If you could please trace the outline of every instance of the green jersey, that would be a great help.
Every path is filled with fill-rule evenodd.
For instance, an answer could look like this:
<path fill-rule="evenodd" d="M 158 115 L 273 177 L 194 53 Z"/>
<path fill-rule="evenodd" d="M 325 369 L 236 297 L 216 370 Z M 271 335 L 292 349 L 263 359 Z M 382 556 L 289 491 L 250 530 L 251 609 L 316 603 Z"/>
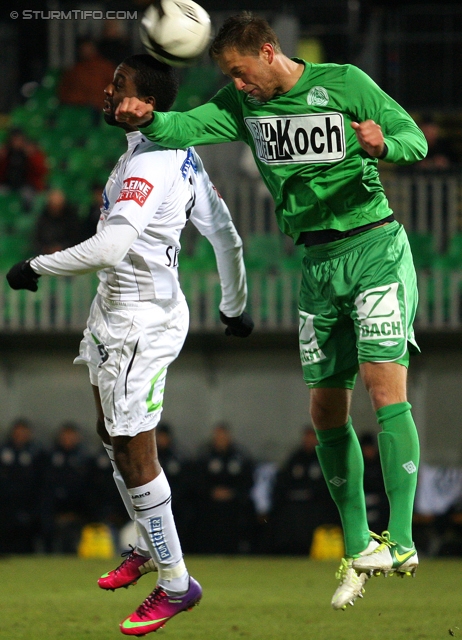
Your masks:
<path fill-rule="evenodd" d="M 191 145 L 211 144 L 242 140 L 250 146 L 262 177 L 274 200 L 279 227 L 297 242 L 301 232 L 331 229 L 344 231 L 385 218 L 392 213 L 379 178 L 376 159 L 371 157 L 360 146 L 350 123 L 372 119 L 381 126 L 388 150 L 385 160 L 398 164 L 410 164 L 425 157 L 427 149 L 425 137 L 410 115 L 361 70 L 352 65 L 314 64 L 294 59 L 306 65 L 302 76 L 286 94 L 276 96 L 262 104 L 230 84 L 221 90 L 207 103 L 184 113 L 155 113 L 154 122 L 141 130 L 147 137 L 168 148 L 185 148 Z"/>

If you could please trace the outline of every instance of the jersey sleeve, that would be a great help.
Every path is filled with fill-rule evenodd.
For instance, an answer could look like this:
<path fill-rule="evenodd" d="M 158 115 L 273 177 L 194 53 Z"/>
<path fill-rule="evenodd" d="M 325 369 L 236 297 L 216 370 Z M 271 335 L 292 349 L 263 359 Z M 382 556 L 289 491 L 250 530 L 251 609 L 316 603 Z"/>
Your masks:
<path fill-rule="evenodd" d="M 107 220 L 117 217 L 122 217 L 132 225 L 140 235 L 152 219 L 161 205 L 164 201 L 173 182 L 173 171 L 169 153 L 163 154 L 161 150 L 155 153 L 146 152 L 138 154 L 131 158 L 127 165 L 123 175 L 123 183 L 117 200 Z"/>
<path fill-rule="evenodd" d="M 245 268 L 243 256 L 243 243 L 234 226 L 228 207 L 210 180 L 208 175 L 198 154 L 192 148 L 188 151 L 191 156 L 190 169 L 191 180 L 194 188 L 195 197 L 190 216 L 190 220 L 202 235 L 206 236 L 214 250 L 220 282 L 222 296 L 219 308 L 228 317 L 237 317 L 244 311 L 247 299 L 247 285 Z"/>
<path fill-rule="evenodd" d="M 381 126 L 388 150 L 385 161 L 403 165 L 410 164 L 423 159 L 428 151 L 427 143 L 423 133 L 409 114 L 392 98 L 386 93 L 365 73 L 353 65 L 349 65 L 346 77 L 346 88 L 349 95 L 353 96 L 353 116 L 360 122 L 371 119 Z"/>
<path fill-rule="evenodd" d="M 154 141 L 167 148 L 185 148 L 195 145 L 203 145 L 246 140 L 247 136 L 241 114 L 241 106 L 237 93 L 232 85 L 228 85 L 218 92 L 213 98 L 203 105 L 186 112 L 155 112 L 153 123 L 141 129 L 144 135 L 149 139 Z"/>
<path fill-rule="evenodd" d="M 190 220 L 203 236 L 207 236 L 226 226 L 231 219 L 231 215 L 225 202 L 211 181 L 205 169 L 201 159 L 193 148 L 190 152 L 194 162 L 191 171 L 191 180 L 193 184 L 195 196 L 195 200 L 191 211 Z"/>

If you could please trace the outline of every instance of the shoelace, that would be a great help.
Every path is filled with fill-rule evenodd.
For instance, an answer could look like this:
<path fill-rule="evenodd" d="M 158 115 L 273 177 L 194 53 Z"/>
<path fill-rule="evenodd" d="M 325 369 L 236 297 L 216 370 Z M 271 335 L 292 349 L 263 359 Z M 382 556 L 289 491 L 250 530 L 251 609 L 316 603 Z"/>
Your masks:
<path fill-rule="evenodd" d="M 390 537 L 390 533 L 387 531 L 383 531 L 381 535 L 378 535 L 371 531 L 370 530 L 370 535 L 381 544 L 371 553 L 377 553 L 382 551 L 386 547 L 390 548 L 397 545 L 395 542 L 391 541 Z"/>
<path fill-rule="evenodd" d="M 130 544 L 129 545 L 130 549 L 121 553 L 121 557 L 125 558 L 121 563 L 114 571 L 114 573 L 115 573 L 119 572 L 124 565 L 134 559 L 135 548 Z"/>
<path fill-rule="evenodd" d="M 162 598 L 167 597 L 167 594 L 163 591 L 161 587 L 157 587 L 144 601 L 137 609 L 136 612 L 139 617 L 148 617 L 151 612 L 152 608 L 159 602 L 160 602 Z"/>
<path fill-rule="evenodd" d="M 346 558 L 342 558 L 341 561 L 339 568 L 336 573 L 335 575 L 336 579 L 341 581 L 342 584 L 346 579 L 348 570 L 352 568 L 349 562 Z M 350 579 L 355 580 L 357 576 L 355 572 L 354 571 Z"/>

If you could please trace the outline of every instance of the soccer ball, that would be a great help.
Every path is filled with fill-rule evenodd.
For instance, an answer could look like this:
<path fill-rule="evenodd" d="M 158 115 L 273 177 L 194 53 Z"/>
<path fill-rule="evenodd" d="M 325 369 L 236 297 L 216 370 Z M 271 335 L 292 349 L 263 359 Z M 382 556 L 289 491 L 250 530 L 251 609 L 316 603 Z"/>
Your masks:
<path fill-rule="evenodd" d="M 159 60 L 172 66 L 181 67 L 192 65 L 204 51 L 210 41 L 211 33 L 211 23 L 210 16 L 202 7 L 192 0 L 161 0 L 147 8 L 141 20 L 140 33 L 141 40 L 148 53 Z"/>

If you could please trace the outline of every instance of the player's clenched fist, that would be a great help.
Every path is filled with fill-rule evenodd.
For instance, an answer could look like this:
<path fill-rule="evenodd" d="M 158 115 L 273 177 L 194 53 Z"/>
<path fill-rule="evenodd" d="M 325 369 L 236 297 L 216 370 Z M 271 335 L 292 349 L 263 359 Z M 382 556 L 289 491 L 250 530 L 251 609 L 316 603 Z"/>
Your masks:
<path fill-rule="evenodd" d="M 381 127 L 375 121 L 370 119 L 360 123 L 355 122 L 351 122 L 351 126 L 355 131 L 358 141 L 361 146 L 370 156 L 378 158 L 383 157 L 385 148 L 385 142 Z"/>
<path fill-rule="evenodd" d="M 118 106 L 115 112 L 115 119 L 120 122 L 125 122 L 132 126 L 137 127 L 147 123 L 152 119 L 153 109 L 152 104 L 144 102 L 135 97 L 127 98 L 126 96 Z"/>

